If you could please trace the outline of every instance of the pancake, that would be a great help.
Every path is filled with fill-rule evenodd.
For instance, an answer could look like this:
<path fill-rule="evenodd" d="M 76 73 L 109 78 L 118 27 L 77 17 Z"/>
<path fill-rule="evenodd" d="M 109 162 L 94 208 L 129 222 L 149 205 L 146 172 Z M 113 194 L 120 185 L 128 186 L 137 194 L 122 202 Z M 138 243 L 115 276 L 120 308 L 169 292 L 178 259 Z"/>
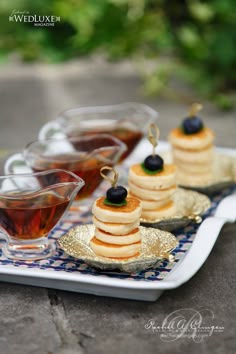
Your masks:
<path fill-rule="evenodd" d="M 140 164 L 134 164 L 129 170 L 129 180 L 139 186 L 143 188 L 153 190 L 166 189 L 174 185 L 175 184 L 176 170 L 176 166 L 172 164 L 164 164 L 164 168 L 163 171 L 150 175 L 146 173 L 143 169 Z"/>
<path fill-rule="evenodd" d="M 174 148 L 172 154 L 173 152 L 173 157 L 174 161 L 178 160 L 183 162 L 187 162 L 196 164 L 200 163 L 201 164 L 206 163 L 206 164 L 210 163 L 213 159 L 214 155 L 214 149 L 212 145 L 210 148 L 199 150 L 193 151 L 185 150 L 177 148 Z"/>
<path fill-rule="evenodd" d="M 125 223 L 129 224 L 135 222 L 140 218 L 141 214 L 141 202 L 137 198 L 131 197 L 126 197 L 127 204 L 123 206 L 113 206 L 104 204 L 104 197 L 99 197 L 94 203 L 92 208 L 92 212 L 95 217 L 99 220 L 104 222 L 115 223 Z"/>
<path fill-rule="evenodd" d="M 93 251 L 98 255 L 105 257 L 112 258 L 127 258 L 135 256 L 140 253 L 141 247 L 141 241 L 139 241 L 135 243 L 127 245 L 118 245 L 106 243 L 101 241 L 94 237 L 93 237 L 90 242 L 90 246 Z"/>
<path fill-rule="evenodd" d="M 131 223 L 115 223 L 103 222 L 95 217 L 94 215 L 92 221 L 96 228 L 99 228 L 106 232 L 111 234 L 114 235 L 125 235 L 129 233 L 133 230 L 139 226 L 139 219 Z"/>
<path fill-rule="evenodd" d="M 199 175 L 207 173 L 209 173 L 209 171 L 213 166 L 213 161 L 211 161 L 208 163 L 197 163 L 191 162 L 193 163 L 185 162 L 181 161 L 177 159 L 175 159 L 176 166 L 177 164 L 179 169 L 178 173 L 181 172 L 184 174 L 185 173 L 193 175 L 194 174 Z"/>
<path fill-rule="evenodd" d="M 155 190 L 145 189 L 135 184 L 129 180 L 128 182 L 131 193 L 136 197 L 141 199 L 142 200 L 146 200 L 159 201 L 164 199 L 169 198 L 173 195 L 176 189 L 176 185 L 174 185 L 166 189 Z"/>
<path fill-rule="evenodd" d="M 117 235 L 115 236 L 102 230 L 98 228 L 96 228 L 95 231 L 95 235 L 96 239 L 106 243 L 121 245 L 126 245 L 130 244 L 135 243 L 141 240 L 141 238 L 139 228 L 134 229 L 134 230 L 126 235 Z"/>
<path fill-rule="evenodd" d="M 213 175 L 213 171 L 211 170 L 210 169 L 207 173 L 195 174 L 188 173 L 180 171 L 178 171 L 177 176 L 177 180 L 178 184 L 182 185 L 191 186 L 204 186 L 212 182 L 214 176 Z"/>
<path fill-rule="evenodd" d="M 141 200 L 142 208 L 143 209 L 149 210 L 159 208 L 168 204 L 171 200 L 170 198 L 167 198 L 157 201 L 145 199 L 139 199 Z M 132 194 L 130 191 L 129 194 L 130 195 L 132 196 Z"/>
<path fill-rule="evenodd" d="M 173 201 L 170 201 L 168 204 L 160 208 L 155 209 L 151 210 L 147 210 L 143 209 L 142 212 L 142 217 L 147 220 L 156 220 L 165 218 L 170 217 L 176 214 L 176 209 L 175 205 Z"/>
<path fill-rule="evenodd" d="M 200 150 L 205 148 L 213 144 L 214 138 L 215 136 L 213 131 L 207 127 L 204 128 L 204 129 L 197 133 L 188 135 L 184 134 L 182 130 L 180 128 L 176 128 L 171 131 L 168 138 L 169 142 L 175 147 L 177 147 L 181 149 L 189 149 Z"/>

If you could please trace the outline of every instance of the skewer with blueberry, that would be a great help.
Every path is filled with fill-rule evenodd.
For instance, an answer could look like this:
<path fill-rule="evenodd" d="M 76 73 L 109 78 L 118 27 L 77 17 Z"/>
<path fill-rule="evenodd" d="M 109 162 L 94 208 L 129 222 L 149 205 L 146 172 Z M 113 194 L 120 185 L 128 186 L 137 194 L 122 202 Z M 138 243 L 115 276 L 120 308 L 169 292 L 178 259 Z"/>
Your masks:
<path fill-rule="evenodd" d="M 117 171 L 113 168 L 106 166 L 104 166 L 100 171 L 101 176 L 105 179 L 111 182 L 111 187 L 107 190 L 106 195 L 106 197 L 104 201 L 104 204 L 108 205 L 117 206 L 122 206 L 127 204 L 126 198 L 128 193 L 126 188 L 120 185 L 117 185 L 117 183 L 119 175 Z M 113 173 L 113 177 L 108 176 L 103 173 L 106 169 L 106 171 L 110 171 Z"/>
<path fill-rule="evenodd" d="M 146 173 L 151 174 L 163 171 L 163 168 L 164 162 L 161 156 L 157 155 L 155 150 L 158 144 L 158 141 L 160 134 L 159 128 L 153 123 L 152 122 L 149 126 L 148 131 L 148 139 L 152 145 L 153 146 L 153 150 L 152 155 L 147 156 L 144 161 L 141 165 L 143 169 Z"/>
<path fill-rule="evenodd" d="M 152 146 L 153 150 L 151 155 L 148 155 L 142 163 L 135 164 L 130 167 L 128 180 L 129 188 L 129 194 L 140 199 L 142 206 L 142 219 L 150 223 L 160 219 L 173 216 L 176 211 L 175 205 L 172 198 L 176 190 L 176 165 L 164 163 L 163 159 L 160 155 L 156 154 L 156 148 L 158 145 L 158 141 L 160 133 L 158 127 L 153 123 L 149 125 L 148 132 L 148 139 Z"/>
<path fill-rule="evenodd" d="M 198 103 L 195 103 L 191 106 L 188 117 L 183 120 L 181 128 L 185 135 L 190 135 L 198 133 L 204 129 L 204 125 L 201 118 L 198 116 L 197 115 L 200 110 L 202 110 L 203 106 L 202 105 Z"/>

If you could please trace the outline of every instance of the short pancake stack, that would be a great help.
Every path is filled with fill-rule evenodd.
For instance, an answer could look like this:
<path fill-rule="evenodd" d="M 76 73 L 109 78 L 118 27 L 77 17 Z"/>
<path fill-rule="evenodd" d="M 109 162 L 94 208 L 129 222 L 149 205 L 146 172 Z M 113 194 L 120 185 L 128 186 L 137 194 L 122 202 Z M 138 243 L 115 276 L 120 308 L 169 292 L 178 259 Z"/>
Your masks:
<path fill-rule="evenodd" d="M 95 226 L 95 234 L 90 242 L 90 246 L 94 252 L 98 255 L 105 257 L 117 259 L 125 259 L 139 255 L 141 248 L 141 237 L 139 227 L 140 222 L 139 221 L 141 213 L 141 204 L 138 199 L 131 197 L 126 197 L 126 204 L 121 206 L 111 205 L 106 204 L 106 197 L 100 197 L 95 201 L 92 209 L 93 217 L 93 222 Z"/>
<path fill-rule="evenodd" d="M 141 201 L 142 207 L 142 218 L 148 222 L 152 222 L 173 216 L 176 212 L 175 204 L 172 198 L 176 190 L 176 184 L 175 180 L 176 172 L 176 167 L 172 164 L 165 164 L 161 156 L 156 154 L 155 149 L 157 146 L 160 133 L 159 128 L 153 123 L 151 123 L 148 128 L 148 137 L 149 141 L 152 145 L 153 149 L 152 155 L 147 156 L 143 162 L 139 164 L 136 164 L 130 167 L 128 179 L 129 189 L 129 195 L 136 197 Z"/>
<path fill-rule="evenodd" d="M 173 160 L 177 167 L 177 180 L 179 184 L 184 184 L 192 186 L 198 186 L 205 185 L 208 181 L 212 179 L 213 175 L 214 147 L 213 143 L 214 139 L 214 134 L 212 130 L 204 126 L 201 120 L 193 114 L 192 117 L 186 118 L 183 122 L 182 127 L 176 128 L 171 131 L 169 135 L 169 140 L 172 146 Z"/>
<path fill-rule="evenodd" d="M 142 217 L 148 221 L 152 221 L 173 216 L 176 212 L 175 204 L 172 199 L 173 195 L 176 190 L 176 184 L 175 180 L 176 174 L 176 169 L 175 165 L 171 164 L 163 164 L 163 170 L 155 173 L 149 174 L 143 169 L 141 164 L 136 164 L 130 167 L 128 180 L 129 186 L 129 194 L 140 199 L 142 206 Z"/>

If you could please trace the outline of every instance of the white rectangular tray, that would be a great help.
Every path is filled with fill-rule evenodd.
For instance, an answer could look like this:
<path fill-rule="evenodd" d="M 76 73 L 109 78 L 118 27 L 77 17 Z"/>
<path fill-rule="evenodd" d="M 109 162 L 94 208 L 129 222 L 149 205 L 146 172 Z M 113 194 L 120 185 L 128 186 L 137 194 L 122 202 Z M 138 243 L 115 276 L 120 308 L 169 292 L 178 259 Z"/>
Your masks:
<path fill-rule="evenodd" d="M 206 260 L 212 249 L 216 241 L 222 227 L 227 222 L 234 222 L 236 215 L 236 195 L 230 195 L 223 199 L 218 206 L 214 215 L 205 219 L 198 229 L 193 241 L 189 249 L 174 266 L 172 270 L 161 280 L 152 279 L 151 281 L 147 279 L 131 277 L 124 279 L 120 279 L 118 274 L 114 274 L 114 277 L 110 277 L 104 274 L 98 272 L 87 274 L 76 270 L 72 272 L 51 267 L 47 265 L 42 269 L 26 263 L 18 262 L 11 264 L 12 262 L 0 258 L 0 280 L 3 281 L 65 290 L 92 294 L 96 295 L 149 301 L 153 301 L 157 300 L 164 290 L 176 288 L 189 280 L 199 269 Z M 135 152 L 140 162 L 140 156 L 143 151 L 144 145 L 140 144 L 140 153 Z M 224 149 L 223 151 L 230 154 L 236 155 L 235 150 Z M 161 144 L 164 148 L 169 145 Z M 66 256 L 63 260 L 67 261 Z M 72 261 L 68 258 L 68 262 Z"/>

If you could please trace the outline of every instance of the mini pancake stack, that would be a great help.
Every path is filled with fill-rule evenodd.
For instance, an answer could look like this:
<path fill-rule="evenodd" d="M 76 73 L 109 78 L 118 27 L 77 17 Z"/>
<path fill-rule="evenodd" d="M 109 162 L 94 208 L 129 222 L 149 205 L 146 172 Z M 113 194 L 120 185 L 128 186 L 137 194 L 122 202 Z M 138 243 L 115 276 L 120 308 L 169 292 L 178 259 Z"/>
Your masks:
<path fill-rule="evenodd" d="M 129 177 L 128 181 L 129 185 L 129 194 L 140 199 L 142 206 L 142 212 L 141 216 L 145 219 L 151 221 L 163 218 L 170 217 L 174 215 L 176 211 L 175 205 L 172 199 L 173 195 L 176 190 L 176 183 L 175 181 L 176 169 L 175 165 L 171 164 L 163 166 L 163 170 L 154 174 L 150 175 L 146 172 L 145 172 L 140 164 L 136 164 L 130 167 L 129 173 Z"/>
<path fill-rule="evenodd" d="M 195 116 L 197 110 L 202 107 L 196 104 L 192 106 L 193 111 L 187 119 L 183 120 L 182 127 L 173 129 L 169 134 L 169 138 L 172 148 L 173 160 L 177 167 L 177 181 L 181 184 L 185 184 L 193 186 L 198 186 L 205 185 L 212 177 L 213 171 L 214 151 L 214 147 L 213 143 L 214 139 L 214 134 L 212 130 L 207 127 L 204 127 L 202 122 L 199 118 Z"/>
<path fill-rule="evenodd" d="M 159 129 L 152 123 L 149 128 L 149 140 L 153 146 L 153 155 L 148 156 L 144 161 L 144 163 L 131 166 L 128 179 L 129 189 L 129 195 L 139 198 L 142 205 L 142 212 L 141 217 L 151 222 L 156 220 L 173 216 L 176 212 L 175 204 L 172 198 L 176 190 L 176 184 L 175 180 L 176 176 L 176 167 L 172 164 L 165 164 L 162 158 L 158 155 L 156 155 L 154 150 L 157 145 L 157 140 L 159 136 Z"/>
<path fill-rule="evenodd" d="M 107 192 L 107 197 L 100 197 L 95 201 L 92 209 L 93 217 L 93 222 L 95 226 L 95 234 L 90 242 L 90 246 L 94 252 L 98 255 L 105 257 L 117 259 L 127 259 L 139 255 L 141 248 L 141 236 L 139 228 L 141 212 L 141 203 L 137 198 L 131 197 L 127 197 L 127 192 L 125 188 L 120 186 L 112 186 Z"/>

